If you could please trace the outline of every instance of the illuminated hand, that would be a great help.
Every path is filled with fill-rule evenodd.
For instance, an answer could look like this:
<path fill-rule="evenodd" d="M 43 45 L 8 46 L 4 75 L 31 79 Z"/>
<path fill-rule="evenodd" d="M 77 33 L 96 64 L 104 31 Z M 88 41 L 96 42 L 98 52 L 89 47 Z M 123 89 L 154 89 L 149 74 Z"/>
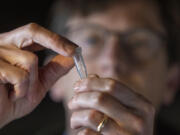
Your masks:
<path fill-rule="evenodd" d="M 149 102 L 143 97 L 136 93 L 126 86 L 119 82 L 112 79 L 106 78 L 100 78 L 96 76 L 91 76 L 87 78 L 79 81 L 74 85 L 75 94 L 69 103 L 69 108 L 74 111 L 71 118 L 71 128 L 76 129 L 84 127 L 77 135 L 100 135 L 97 131 L 97 127 L 102 121 L 104 117 L 104 113 L 108 118 L 108 120 L 101 129 L 101 134 L 106 135 L 153 135 L 153 129 L 155 110 L 151 103 Z"/>
<path fill-rule="evenodd" d="M 50 87 L 54 84 L 57 79 L 69 71 L 73 66 L 73 62 L 72 58 L 63 56 L 70 56 L 75 52 L 76 45 L 72 43 L 66 39 L 36 24 L 32 23 L 27 25 L 6 33 L 0 34 L 0 128 L 2 127 L 11 121 L 19 118 L 31 112 L 40 102 L 43 98 Z M 40 69 L 38 67 L 38 60 L 37 56 L 33 53 L 28 50 L 35 51 L 43 48 L 48 48 L 53 50 L 60 54 L 53 59 L 45 66 Z"/>

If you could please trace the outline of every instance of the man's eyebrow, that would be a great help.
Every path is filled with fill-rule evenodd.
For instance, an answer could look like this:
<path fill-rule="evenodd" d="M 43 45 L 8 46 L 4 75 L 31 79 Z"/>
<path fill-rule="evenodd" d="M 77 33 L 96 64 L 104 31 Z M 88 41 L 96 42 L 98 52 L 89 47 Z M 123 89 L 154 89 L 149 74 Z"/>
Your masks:
<path fill-rule="evenodd" d="M 167 39 L 167 36 L 163 33 L 154 29 L 146 27 L 142 27 L 140 28 L 134 28 L 130 30 L 129 30 L 125 33 L 131 34 L 135 34 L 140 32 L 149 33 L 153 35 L 157 36 L 164 39 Z"/>
<path fill-rule="evenodd" d="M 84 28 L 89 28 L 102 29 L 107 29 L 107 28 L 101 25 L 92 23 L 78 23 L 80 24 L 73 25 L 72 24 L 70 29 L 72 30 L 76 30 Z"/>
<path fill-rule="evenodd" d="M 141 27 L 131 28 L 121 32 L 122 31 L 116 30 L 110 30 L 103 26 L 98 24 L 90 23 L 81 23 L 77 24 L 71 27 L 70 30 L 70 31 L 74 31 L 83 29 L 84 28 L 88 28 L 92 29 L 99 30 L 103 31 L 108 32 L 108 31 L 112 33 L 119 33 L 118 35 L 134 34 L 137 33 L 141 32 L 145 32 L 150 33 L 156 36 L 161 38 L 161 39 L 165 40 L 167 39 L 167 35 L 162 32 L 159 31 L 150 27 Z"/>

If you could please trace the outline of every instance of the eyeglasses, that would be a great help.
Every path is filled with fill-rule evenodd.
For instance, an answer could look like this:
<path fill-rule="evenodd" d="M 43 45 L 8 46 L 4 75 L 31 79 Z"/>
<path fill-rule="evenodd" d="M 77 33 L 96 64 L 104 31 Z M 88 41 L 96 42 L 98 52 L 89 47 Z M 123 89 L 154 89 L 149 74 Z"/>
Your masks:
<path fill-rule="evenodd" d="M 99 26 L 93 25 L 82 25 L 77 27 L 70 29 L 68 33 L 68 37 L 73 41 L 81 46 L 86 54 L 85 55 L 90 58 L 94 58 L 98 56 L 102 51 L 104 47 L 108 45 L 108 43 L 109 37 L 114 36 L 118 37 L 118 44 L 120 47 L 122 53 L 126 55 L 126 57 L 130 58 L 131 60 L 136 61 L 142 62 L 146 61 L 154 56 L 155 56 L 160 48 L 162 48 L 162 45 L 166 40 L 165 36 L 155 31 L 154 31 L 147 29 L 136 29 L 129 31 L 121 33 L 116 31 L 111 31 Z"/>

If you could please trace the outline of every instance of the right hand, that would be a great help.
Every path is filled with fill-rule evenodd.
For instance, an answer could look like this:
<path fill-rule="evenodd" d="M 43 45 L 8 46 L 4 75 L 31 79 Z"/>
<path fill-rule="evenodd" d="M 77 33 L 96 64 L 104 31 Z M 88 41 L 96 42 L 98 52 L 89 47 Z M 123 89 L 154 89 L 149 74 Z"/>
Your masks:
<path fill-rule="evenodd" d="M 32 23 L 6 33 L 0 34 L 0 128 L 2 127 L 11 121 L 22 117 L 28 114 L 38 105 L 45 95 L 50 87 L 63 75 L 69 71 L 73 67 L 74 63 L 71 57 L 63 57 L 66 56 L 72 56 L 76 47 L 78 47 L 75 44 L 60 36 L 54 33 L 49 31 L 42 27 L 36 24 Z M 53 59 L 45 66 L 40 69 L 38 67 L 38 59 L 36 55 L 29 51 L 27 51 L 28 48 L 32 50 L 37 50 L 42 47 L 48 48 L 53 50 L 60 54 Z M 26 47 L 26 51 L 22 49 Z"/>

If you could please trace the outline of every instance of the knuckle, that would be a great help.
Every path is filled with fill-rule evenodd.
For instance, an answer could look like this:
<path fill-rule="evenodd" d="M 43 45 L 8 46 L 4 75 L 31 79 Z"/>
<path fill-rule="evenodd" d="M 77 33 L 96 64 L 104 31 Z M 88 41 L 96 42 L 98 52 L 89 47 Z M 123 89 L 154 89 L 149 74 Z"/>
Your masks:
<path fill-rule="evenodd" d="M 136 132 L 141 133 L 144 131 L 144 127 L 145 123 L 144 125 L 144 120 L 141 118 L 137 116 L 136 115 L 134 122 L 134 127 L 136 131 Z"/>
<path fill-rule="evenodd" d="M 26 71 L 22 71 L 21 73 L 21 77 L 19 79 L 19 83 L 27 83 L 29 79 L 29 76 L 27 72 Z"/>
<path fill-rule="evenodd" d="M 93 119 L 94 119 L 97 113 L 98 112 L 94 110 L 90 110 L 88 113 L 86 120 L 88 122 L 93 123 Z"/>
<path fill-rule="evenodd" d="M 36 65 L 37 65 L 38 61 L 38 57 L 32 53 L 28 52 L 25 52 L 21 55 L 23 55 L 22 60 L 22 62 L 27 69 L 28 67 L 28 70 L 32 67 Z"/>
<path fill-rule="evenodd" d="M 33 23 L 29 23 L 27 26 L 28 29 L 31 30 L 35 30 L 40 26 L 38 24 L 31 22 Z"/>
<path fill-rule="evenodd" d="M 36 30 L 37 32 L 37 30 L 40 26 L 38 24 L 34 23 L 30 23 L 26 25 L 25 26 L 25 31 L 29 32 L 30 33 L 34 33 Z"/>
<path fill-rule="evenodd" d="M 51 34 L 51 39 L 54 41 L 56 41 L 60 39 L 60 36 L 58 34 L 54 33 Z"/>
<path fill-rule="evenodd" d="M 94 102 L 93 102 L 95 106 L 98 106 L 96 107 L 101 106 L 105 103 L 106 99 L 104 98 L 106 98 L 106 94 L 101 92 L 99 92 L 95 93 L 95 95 Z"/>
<path fill-rule="evenodd" d="M 20 85 L 27 84 L 28 84 L 29 80 L 29 74 L 25 71 L 24 70 L 22 71 L 16 72 L 16 76 L 15 74 L 16 78 L 16 83 Z"/>
<path fill-rule="evenodd" d="M 108 84 L 107 91 L 110 93 L 114 93 L 116 84 L 116 81 L 112 79 L 108 79 Z"/>
<path fill-rule="evenodd" d="M 31 53 L 29 53 L 29 60 L 32 65 L 33 63 L 33 65 L 38 63 L 38 57 L 35 55 Z"/>
<path fill-rule="evenodd" d="M 86 79 L 85 79 L 83 83 L 84 85 L 84 89 L 87 90 L 88 90 L 90 86 L 90 82 L 92 81 L 92 78 L 88 78 Z"/>
<path fill-rule="evenodd" d="M 144 110 L 145 114 L 147 114 L 153 116 L 155 115 L 155 107 L 151 104 L 153 103 L 147 102 L 145 106 L 144 105 Z"/>
<path fill-rule="evenodd" d="M 60 39 L 60 36 L 59 35 L 55 33 L 52 33 L 48 36 L 50 36 L 50 41 L 54 46 L 58 46 L 57 41 L 61 40 Z M 62 43 L 63 43 L 63 42 L 62 41 Z"/>

